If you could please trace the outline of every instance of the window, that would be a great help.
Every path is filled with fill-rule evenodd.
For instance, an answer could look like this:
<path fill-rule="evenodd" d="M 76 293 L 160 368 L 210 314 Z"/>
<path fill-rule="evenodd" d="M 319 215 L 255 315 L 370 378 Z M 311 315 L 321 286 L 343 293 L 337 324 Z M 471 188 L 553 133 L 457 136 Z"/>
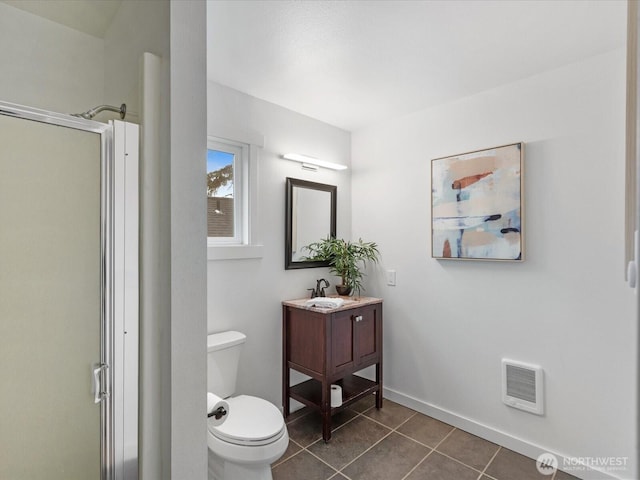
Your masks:
<path fill-rule="evenodd" d="M 209 139 L 207 154 L 207 219 L 209 243 L 220 244 L 242 244 L 247 243 L 245 221 L 245 208 L 246 203 L 245 194 L 245 173 L 248 168 L 248 145 L 232 142 Z"/>
<path fill-rule="evenodd" d="M 207 200 L 208 260 L 218 260 L 252 258 L 261 258 L 263 247 L 258 244 L 257 219 L 257 162 L 258 150 L 263 144 L 263 140 L 260 136 L 240 135 L 240 138 L 249 138 L 246 143 L 215 137 L 208 137 L 207 162 Z"/>

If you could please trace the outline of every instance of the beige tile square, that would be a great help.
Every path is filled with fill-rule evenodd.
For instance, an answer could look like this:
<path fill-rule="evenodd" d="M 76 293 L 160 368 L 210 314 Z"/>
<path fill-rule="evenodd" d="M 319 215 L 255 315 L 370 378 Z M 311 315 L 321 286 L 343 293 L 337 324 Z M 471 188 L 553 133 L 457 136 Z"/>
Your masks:
<path fill-rule="evenodd" d="M 396 433 L 392 433 L 381 441 L 352 463 L 343 469 L 342 473 L 352 480 L 400 480 L 428 454 L 430 449 Z"/>
<path fill-rule="evenodd" d="M 499 446 L 495 444 L 463 431 L 457 429 L 452 433 L 437 447 L 437 451 L 441 452 L 460 461 L 465 464 L 482 471 L 499 449 Z"/>
<path fill-rule="evenodd" d="M 480 473 L 434 451 L 405 479 L 408 480 L 476 480 Z"/>
<path fill-rule="evenodd" d="M 349 463 L 382 438 L 392 431 L 388 428 L 383 426 L 363 416 L 359 416 L 348 424 L 334 432 L 329 443 L 319 440 L 308 447 L 309 451 L 323 460 L 335 468 L 340 469 Z"/>
<path fill-rule="evenodd" d="M 373 419 L 391 428 L 396 428 L 416 413 L 414 410 L 408 408 L 388 400 L 384 400 L 382 409 L 370 408 L 362 414 Z"/>
<path fill-rule="evenodd" d="M 417 413 L 399 428 L 398 431 L 432 448 L 442 441 L 454 428 L 454 427 L 422 414 Z"/>
<path fill-rule="evenodd" d="M 307 452 L 302 451 L 289 459 L 272 468 L 273 480 L 326 480 L 335 475 L 336 471 Z"/>
<path fill-rule="evenodd" d="M 486 474 L 499 480 L 549 480 L 550 476 L 540 474 L 537 469 L 535 460 L 529 458 L 507 449 L 502 448 L 491 462 L 485 472 Z"/>

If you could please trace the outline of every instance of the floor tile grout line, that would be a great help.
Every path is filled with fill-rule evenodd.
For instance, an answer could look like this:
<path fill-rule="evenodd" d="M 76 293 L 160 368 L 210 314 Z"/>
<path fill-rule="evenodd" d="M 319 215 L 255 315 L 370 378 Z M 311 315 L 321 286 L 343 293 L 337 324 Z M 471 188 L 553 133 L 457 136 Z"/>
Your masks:
<path fill-rule="evenodd" d="M 446 453 L 439 450 L 438 449 L 445 441 L 448 437 L 453 435 L 456 430 L 464 432 L 456 427 L 452 427 L 452 430 L 432 449 L 437 453 L 466 467 L 472 470 L 480 473 L 480 476 L 484 474 L 489 465 L 493 460 L 497 454 L 500 450 L 501 446 L 497 445 L 498 449 L 496 451 L 489 460 L 483 469 L 481 470 L 470 465 L 461 460 L 449 455 Z"/>
<path fill-rule="evenodd" d="M 484 471 L 467 464 L 460 460 L 447 454 L 442 452 L 435 449 L 434 450 L 435 452 L 453 461 L 482 475 L 484 474 Z"/>
<path fill-rule="evenodd" d="M 382 437 L 376 442 L 366 449 L 360 454 L 355 457 L 351 461 L 340 468 L 339 472 L 346 477 L 349 478 L 344 472 L 345 469 L 390 435 L 396 433 L 429 449 L 429 451 L 425 457 L 421 461 L 417 463 L 414 469 L 427 457 L 431 454 L 433 450 L 432 448 L 417 441 L 397 431 L 398 429 L 416 415 L 418 412 L 414 410 L 410 416 L 394 428 L 388 426 L 364 414 L 373 408 L 373 406 L 368 409 L 358 414 L 390 430 L 389 432 Z"/>
<path fill-rule="evenodd" d="M 491 458 L 481 473 L 481 475 L 485 475 L 491 479 L 495 478 L 489 475 L 485 473 L 489 467 L 495 459 L 500 451 L 504 448 L 500 445 L 498 445 L 498 449 L 497 450 Z M 478 477 L 478 480 L 480 480 L 481 477 Z"/>
<path fill-rule="evenodd" d="M 302 445 L 302 443 L 296 441 L 290 437 L 290 441 L 292 441 L 297 445 L 304 449 L 308 448 L 309 447 L 314 444 L 318 443 L 319 441 L 323 440 L 322 436 L 320 436 L 320 437 L 316 439 L 311 441 L 312 442 L 305 446 Z M 361 415 L 354 411 L 356 414 L 355 416 L 349 419 L 342 424 L 336 427 L 331 431 L 332 433 L 339 430 L 340 429 L 344 426 L 350 423 L 357 418 L 357 417 Z M 293 422 L 295 422 L 299 419 L 297 419 Z"/>
<path fill-rule="evenodd" d="M 408 421 L 409 419 L 414 417 L 418 412 L 414 412 L 410 417 L 405 420 L 399 425 L 396 427 L 392 427 L 381 422 L 373 418 L 368 416 L 363 413 L 362 416 L 372 421 L 389 429 L 393 432 L 397 430 L 397 428 L 398 428 Z"/>
<path fill-rule="evenodd" d="M 313 442 L 306 447 L 302 447 L 302 450 L 293 455 L 286 460 L 287 461 L 294 456 L 303 451 L 306 451 L 312 456 L 331 468 L 335 472 L 330 478 L 334 478 L 337 474 L 341 474 L 349 480 L 352 480 L 345 474 L 341 470 L 345 468 L 380 441 L 393 432 L 394 431 L 390 431 L 377 442 L 372 445 L 361 454 L 357 456 L 350 462 L 344 465 L 342 468 L 338 469 L 327 462 L 312 452 L 308 448 L 320 441 L 324 440 L 321 438 Z M 349 423 L 359 416 L 363 415 L 353 410 L 357 414 L 346 422 L 335 429 L 335 431 L 339 430 L 343 426 Z M 298 446 L 298 443 L 294 441 Z"/>
<path fill-rule="evenodd" d="M 306 451 L 312 456 L 331 468 L 335 473 L 331 476 L 335 476 L 336 473 L 340 473 L 340 470 L 335 467 L 331 465 L 327 462 L 310 451 L 305 448 Z"/>
<path fill-rule="evenodd" d="M 304 450 L 304 447 L 295 441 L 293 439 L 289 438 L 289 442 L 294 444 L 300 448 L 300 449 L 288 457 L 284 459 L 280 459 L 272 464 L 272 468 L 273 468 L 287 461 L 299 453 Z"/>
<path fill-rule="evenodd" d="M 434 450 L 430 448 L 429 452 L 418 462 L 417 463 L 405 476 L 403 476 L 401 480 L 404 480 L 409 476 L 434 452 Z"/>
<path fill-rule="evenodd" d="M 434 446 L 433 449 L 435 450 L 448 438 L 458 429 L 456 427 L 452 427 L 451 431 Z"/>
<path fill-rule="evenodd" d="M 350 423 L 358 417 L 360 415 L 356 415 L 346 421 L 342 424 L 338 426 L 334 429 L 333 428 L 331 432 L 333 435 L 333 432 L 338 430 Z"/>
<path fill-rule="evenodd" d="M 308 407 L 303 407 L 309 409 L 305 413 L 299 414 L 299 416 L 293 419 L 289 419 L 289 420 L 285 419 L 285 425 L 289 426 L 289 425 L 298 421 L 312 413 L 313 413 L 313 410 Z M 296 412 L 294 412 L 290 413 L 289 417 L 291 416 L 301 410 L 296 410 Z"/>
<path fill-rule="evenodd" d="M 435 448 L 416 439 L 402 432 L 398 431 L 394 431 L 394 432 L 403 437 L 414 442 L 431 450 L 434 450 Z"/>
<path fill-rule="evenodd" d="M 349 466 L 390 435 L 395 432 L 397 434 L 396 429 L 405 423 L 411 418 L 417 414 L 416 410 L 405 420 L 395 428 L 390 427 L 364 414 L 376 407 L 374 405 L 361 412 L 353 411 L 358 414 L 344 424 L 350 423 L 356 418 L 360 416 L 386 428 L 389 430 L 385 435 L 347 463 L 340 468 L 337 472 L 350 480 L 348 476 L 343 471 Z M 317 441 L 304 448 L 306 449 L 312 445 L 318 442 Z M 314 457 L 319 458 L 311 452 L 309 451 Z M 323 463 L 329 465 L 329 464 L 323 461 Z M 334 469 L 336 467 L 330 467 Z"/>
<path fill-rule="evenodd" d="M 286 459 L 276 463 L 272 464 L 271 467 L 272 469 L 277 467 L 287 462 L 293 458 L 294 457 L 298 455 L 306 449 L 302 448 L 290 456 L 286 458 Z"/>
<path fill-rule="evenodd" d="M 416 416 L 418 412 L 414 411 L 413 410 L 413 415 L 412 413 L 409 417 L 394 428 L 393 427 L 393 431 L 397 431 L 397 430 L 411 419 Z"/>
<path fill-rule="evenodd" d="M 447 438 L 453 434 L 455 430 L 459 430 L 453 426 L 451 431 L 437 443 L 435 447 L 432 447 L 399 431 L 394 432 L 431 450 L 430 452 L 404 477 L 403 480 L 431 455 L 434 452 L 447 458 L 479 474 L 477 478 L 479 480 L 488 466 L 491 462 L 497 453 L 494 454 L 482 471 L 472 466 L 465 463 L 464 462 L 438 450 L 437 449 Z"/>
<path fill-rule="evenodd" d="M 352 480 L 351 477 L 347 476 L 346 474 L 341 471 L 338 472 L 334 475 L 335 476 L 330 478 L 334 478 L 337 475 L 341 475 L 348 480 Z"/>
<path fill-rule="evenodd" d="M 438 447 L 449 437 L 453 434 L 455 430 L 459 430 L 455 427 L 452 427 L 451 431 L 446 435 L 433 447 L 425 444 L 401 432 L 395 431 L 399 434 L 417 443 L 430 449 L 430 452 L 419 462 L 413 468 L 408 474 L 403 477 L 403 480 L 430 456 L 434 452 L 439 454 L 465 467 L 470 469 L 475 472 L 479 473 L 478 480 L 485 472 L 480 470 L 457 459 L 437 450 Z M 494 456 L 489 462 L 495 457 L 495 453 Z M 487 468 L 485 465 L 485 469 Z"/>
<path fill-rule="evenodd" d="M 304 447 L 302 445 L 293 439 L 291 438 L 289 438 L 289 441 L 293 443 L 297 446 L 301 448 L 302 450 Z"/>
<path fill-rule="evenodd" d="M 403 477 L 403 480 L 409 475 L 428 457 L 434 452 L 436 447 L 438 446 L 457 429 L 453 426 L 451 430 L 434 448 L 425 444 L 397 430 L 420 412 L 409 409 L 414 412 L 407 418 L 395 427 L 388 426 L 377 420 L 366 415 L 366 412 L 373 409 L 375 405 L 358 414 L 390 430 L 387 434 L 364 451 L 350 462 L 346 464 L 340 469 L 340 473 L 345 476 L 346 476 L 343 472 L 347 467 L 353 463 L 370 450 L 387 437 L 393 433 L 395 433 L 428 449 L 428 453 Z M 448 457 L 466 467 L 472 468 L 475 472 L 477 470 L 453 458 Z"/>
<path fill-rule="evenodd" d="M 346 468 L 352 464 L 361 457 L 374 447 L 381 442 L 386 438 L 393 433 L 393 430 L 389 430 L 386 434 L 373 444 L 358 455 L 352 459 L 352 460 L 340 468 L 339 472 L 344 475 L 347 476 L 343 472 Z"/>
<path fill-rule="evenodd" d="M 479 477 L 478 476 L 478 480 L 482 480 L 483 476 L 484 478 L 488 478 L 490 480 L 499 480 L 495 477 L 490 476 L 492 475 L 488 475 L 485 473 L 481 473 Z"/>
<path fill-rule="evenodd" d="M 400 435 L 432 450 L 436 450 L 437 447 L 447 438 L 451 435 L 456 428 L 451 425 L 452 430 L 439 442 L 433 447 L 422 442 L 398 430 L 401 426 L 408 422 L 408 421 L 420 412 L 414 411 L 414 414 L 412 415 L 399 425 L 392 430 Z M 440 453 L 442 452 L 437 452 Z"/>
<path fill-rule="evenodd" d="M 361 415 L 358 414 L 348 420 L 331 431 L 333 437 L 333 433 L 339 430 L 346 425 L 352 422 Z M 305 447 L 297 443 L 295 443 L 303 448 L 307 448 L 321 441 L 324 441 L 323 437 L 320 437 Z"/>

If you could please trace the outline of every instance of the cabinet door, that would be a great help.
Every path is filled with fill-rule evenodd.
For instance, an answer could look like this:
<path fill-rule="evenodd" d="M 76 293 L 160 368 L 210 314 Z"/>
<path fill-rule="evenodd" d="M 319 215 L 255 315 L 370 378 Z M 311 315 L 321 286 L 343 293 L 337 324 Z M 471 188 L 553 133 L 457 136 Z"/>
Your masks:
<path fill-rule="evenodd" d="M 293 368 L 297 368 L 305 374 L 321 376 L 325 374 L 325 315 L 288 307 L 285 314 L 286 321 L 285 328 L 287 332 L 287 356 Z"/>
<path fill-rule="evenodd" d="M 352 310 L 346 310 L 348 311 L 338 312 L 332 315 L 331 322 L 331 369 L 334 374 L 344 370 L 348 370 L 353 368 L 355 359 L 354 354 L 354 323 Z"/>
<path fill-rule="evenodd" d="M 378 306 L 374 305 L 357 310 L 353 315 L 356 315 L 354 323 L 356 329 L 354 346 L 355 354 L 355 361 L 357 366 L 375 363 L 379 359 L 380 321 L 380 312 Z"/>

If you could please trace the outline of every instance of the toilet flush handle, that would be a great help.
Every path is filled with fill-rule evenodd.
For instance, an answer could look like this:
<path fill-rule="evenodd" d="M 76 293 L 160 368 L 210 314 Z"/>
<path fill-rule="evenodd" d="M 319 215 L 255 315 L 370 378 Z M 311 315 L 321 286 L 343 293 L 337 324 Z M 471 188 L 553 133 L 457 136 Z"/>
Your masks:
<path fill-rule="evenodd" d="M 216 409 L 209 413 L 208 412 L 208 417 L 215 417 L 216 420 L 218 420 L 222 417 L 227 414 L 227 412 L 223 406 L 221 406 Z"/>

